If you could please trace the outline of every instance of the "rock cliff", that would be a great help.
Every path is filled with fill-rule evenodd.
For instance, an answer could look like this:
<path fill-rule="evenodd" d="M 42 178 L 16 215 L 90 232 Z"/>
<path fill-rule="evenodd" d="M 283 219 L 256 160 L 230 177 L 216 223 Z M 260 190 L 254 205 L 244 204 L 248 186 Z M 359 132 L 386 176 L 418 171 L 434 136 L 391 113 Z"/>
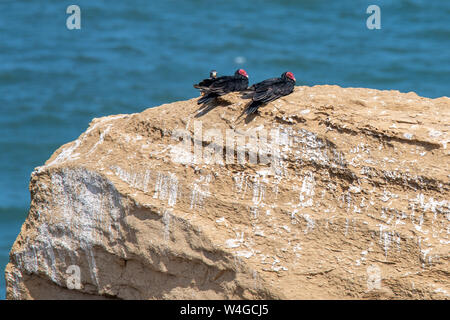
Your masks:
<path fill-rule="evenodd" d="M 450 98 L 423 99 L 414 93 L 328 86 L 296 87 L 293 94 L 269 104 L 254 118 L 240 117 L 246 102 L 236 94 L 228 94 L 207 110 L 199 111 L 195 99 L 168 104 L 137 113 L 96 118 L 78 139 L 59 148 L 43 166 L 35 169 L 30 180 L 31 203 L 29 214 L 11 251 L 6 273 L 7 299 L 349 299 L 448 299 L 450 294 L 449 246 L 450 223 L 450 145 Z"/>

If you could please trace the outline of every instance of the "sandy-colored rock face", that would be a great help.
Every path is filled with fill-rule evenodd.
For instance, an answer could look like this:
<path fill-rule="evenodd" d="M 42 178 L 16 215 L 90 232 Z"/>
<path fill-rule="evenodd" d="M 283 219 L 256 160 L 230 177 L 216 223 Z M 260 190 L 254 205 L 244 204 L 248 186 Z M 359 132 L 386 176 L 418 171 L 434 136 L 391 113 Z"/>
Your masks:
<path fill-rule="evenodd" d="M 428 99 L 409 93 L 363 89 L 345 89 L 334 86 L 296 87 L 294 94 L 267 105 L 255 119 L 238 118 L 247 102 L 235 94 L 226 95 L 217 107 L 196 117 L 196 100 L 183 101 L 145 110 L 138 114 L 111 116 L 94 120 L 87 131 L 76 140 L 60 147 L 47 162 L 32 173 L 30 187 L 32 201 L 29 215 L 12 249 L 6 273 L 8 299 L 110 298 L 135 299 L 272 299 L 311 299 L 383 298 L 448 299 L 450 294 L 449 240 L 450 226 L 450 157 L 450 98 Z M 245 147 L 261 153 L 257 162 L 252 151 L 243 158 L 226 157 L 226 144 L 230 144 L 230 134 L 246 134 Z M 265 164 L 262 150 L 269 150 Z"/>

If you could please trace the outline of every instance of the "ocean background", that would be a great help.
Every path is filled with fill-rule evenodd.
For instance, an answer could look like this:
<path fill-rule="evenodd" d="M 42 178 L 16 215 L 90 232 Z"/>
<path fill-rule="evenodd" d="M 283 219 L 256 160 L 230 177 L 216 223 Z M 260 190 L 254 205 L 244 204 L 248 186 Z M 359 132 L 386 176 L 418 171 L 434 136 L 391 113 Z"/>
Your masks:
<path fill-rule="evenodd" d="M 290 70 L 295 74 L 298 85 L 334 84 L 344 87 L 364 87 L 415 92 L 426 97 L 450 96 L 450 0 L 394 0 L 390 1 L 330 0 L 265 1 L 259 0 L 112 1 L 100 0 L 42 1 L 0 0 L 0 272 L 0 300 L 5 298 L 4 270 L 11 247 L 27 215 L 30 199 L 28 188 L 30 174 L 36 166 L 42 165 L 59 146 L 75 139 L 86 129 L 92 118 L 121 113 L 134 113 L 161 104 L 199 96 L 192 84 L 208 76 L 210 69 L 216 69 L 220 75 L 231 74 L 239 67 L 249 72 L 251 84 Z M 71 3 L 81 7 L 81 30 L 68 30 L 66 26 L 66 9 Z M 369 30 L 366 26 L 366 9 L 371 3 L 381 7 L 381 30 Z"/>

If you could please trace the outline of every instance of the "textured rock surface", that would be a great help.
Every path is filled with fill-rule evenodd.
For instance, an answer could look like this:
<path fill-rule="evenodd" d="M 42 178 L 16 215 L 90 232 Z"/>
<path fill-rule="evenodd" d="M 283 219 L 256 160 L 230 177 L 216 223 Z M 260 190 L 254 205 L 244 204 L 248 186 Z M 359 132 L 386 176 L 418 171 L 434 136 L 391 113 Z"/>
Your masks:
<path fill-rule="evenodd" d="M 47 162 L 32 173 L 30 187 L 32 200 L 29 215 L 12 249 L 6 273 L 8 299 L 73 298 L 173 299 L 272 298 L 290 299 L 403 298 L 448 299 L 450 294 L 449 242 L 450 224 L 449 142 L 450 98 L 426 99 L 411 93 L 321 86 L 297 87 L 294 93 L 261 109 L 261 115 L 253 119 L 238 118 L 246 102 L 233 94 L 225 96 L 217 107 L 196 118 L 196 100 L 178 102 L 146 110 L 140 114 L 120 115 L 94 119 L 88 130 L 76 140 L 59 148 Z M 274 149 L 270 164 L 216 164 L 194 163 L 195 159 L 181 147 L 174 134 L 183 128 L 192 132 L 201 120 L 203 138 L 192 135 L 195 144 L 204 146 L 204 151 L 220 144 L 207 142 L 208 129 L 219 131 L 225 139 L 227 128 L 243 133 L 278 129 L 279 150 Z M 80 268 L 81 288 L 68 290 L 66 270 L 73 264 Z"/>

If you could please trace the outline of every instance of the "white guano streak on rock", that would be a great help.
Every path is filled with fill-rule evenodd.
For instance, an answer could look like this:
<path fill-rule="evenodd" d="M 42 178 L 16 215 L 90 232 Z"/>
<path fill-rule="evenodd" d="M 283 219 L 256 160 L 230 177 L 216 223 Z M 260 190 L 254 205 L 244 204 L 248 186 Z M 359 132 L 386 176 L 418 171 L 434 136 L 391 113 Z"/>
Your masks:
<path fill-rule="evenodd" d="M 96 245 L 100 246 L 110 242 L 115 255 L 124 256 L 124 249 L 118 244 L 123 243 L 120 223 L 124 216 L 123 209 L 118 192 L 110 182 L 97 173 L 82 169 L 64 169 L 60 171 L 51 173 L 53 201 L 53 207 L 43 208 L 49 212 L 43 215 L 36 237 L 31 245 L 21 252 L 16 252 L 16 260 L 19 268 L 29 273 L 34 273 L 38 270 L 44 270 L 49 279 L 60 286 L 65 286 L 65 272 L 67 267 L 64 263 L 67 256 L 71 262 L 74 252 L 84 252 L 91 274 L 91 279 L 95 285 L 99 287 L 99 278 L 97 266 L 93 249 Z"/>
<path fill-rule="evenodd" d="M 314 219 L 308 214 L 302 214 L 301 216 L 304 218 L 307 223 L 306 228 L 304 231 L 305 235 L 306 234 L 314 229 L 315 223 Z"/>
<path fill-rule="evenodd" d="M 240 172 L 238 173 L 233 175 L 233 181 L 235 182 L 234 186 L 234 190 L 237 195 L 240 196 L 240 197 L 242 200 L 246 192 L 247 186 L 247 182 L 248 176 L 243 173 L 244 172 Z"/>
<path fill-rule="evenodd" d="M 170 228 L 171 214 L 171 210 L 169 209 L 165 209 L 164 211 L 162 220 L 164 225 L 164 235 L 163 233 L 164 240 L 166 243 L 169 239 L 170 235 Z"/>
<path fill-rule="evenodd" d="M 252 191 L 253 189 L 252 200 L 253 205 L 250 209 L 251 214 L 255 219 L 258 215 L 258 210 L 259 208 L 263 208 L 265 205 L 264 200 L 265 202 L 266 183 L 264 183 L 268 180 L 263 176 L 263 178 L 257 175 L 251 177 L 252 183 Z"/>
<path fill-rule="evenodd" d="M 202 208 L 203 206 L 204 199 L 205 199 L 210 196 L 209 185 L 213 177 L 209 174 L 205 176 L 200 176 L 197 180 L 193 182 L 192 187 L 190 207 L 192 209 L 196 209 L 197 207 Z"/>
<path fill-rule="evenodd" d="M 6 281 L 9 285 L 11 289 L 12 295 L 12 299 L 17 300 L 21 299 L 20 289 L 23 279 L 23 275 L 20 269 L 16 267 L 12 268 L 12 272 L 6 275 Z"/>
<path fill-rule="evenodd" d="M 169 206 L 173 207 L 176 203 L 178 190 L 178 177 L 174 174 L 169 172 L 169 174 L 159 173 L 156 181 L 154 194 L 153 197 L 154 199 L 167 200 Z"/>
<path fill-rule="evenodd" d="M 305 174 L 299 196 L 299 206 L 302 207 L 308 207 L 313 206 L 314 202 L 313 199 L 315 194 L 314 189 L 315 185 L 315 181 L 313 172 L 309 171 L 305 173 Z"/>
<path fill-rule="evenodd" d="M 151 176 L 151 169 L 133 170 L 127 171 L 118 166 L 112 166 L 110 167 L 118 178 L 125 182 L 130 186 L 134 188 L 142 191 L 147 194 Z"/>
<path fill-rule="evenodd" d="M 52 161 L 46 165 L 35 168 L 39 172 L 41 172 L 47 168 L 57 164 L 61 164 L 67 161 L 71 161 L 75 160 L 79 158 L 79 154 L 74 154 L 78 147 L 85 141 L 89 134 L 101 124 L 108 121 L 108 122 L 116 119 L 123 118 L 130 116 L 131 115 L 119 115 L 107 117 L 101 120 L 94 124 L 91 128 L 87 129 L 81 137 L 74 141 L 72 145 L 62 150 L 60 154 Z M 104 134 L 99 136 L 99 142 L 101 139 L 103 143 Z M 95 145 L 97 148 L 98 141 Z"/>
<path fill-rule="evenodd" d="M 110 131 L 112 124 L 108 124 L 106 127 L 106 129 L 100 134 L 99 139 L 90 150 L 87 154 L 88 155 L 89 155 L 96 150 L 97 146 L 102 144 L 104 142 L 104 138 L 106 134 Z"/>

